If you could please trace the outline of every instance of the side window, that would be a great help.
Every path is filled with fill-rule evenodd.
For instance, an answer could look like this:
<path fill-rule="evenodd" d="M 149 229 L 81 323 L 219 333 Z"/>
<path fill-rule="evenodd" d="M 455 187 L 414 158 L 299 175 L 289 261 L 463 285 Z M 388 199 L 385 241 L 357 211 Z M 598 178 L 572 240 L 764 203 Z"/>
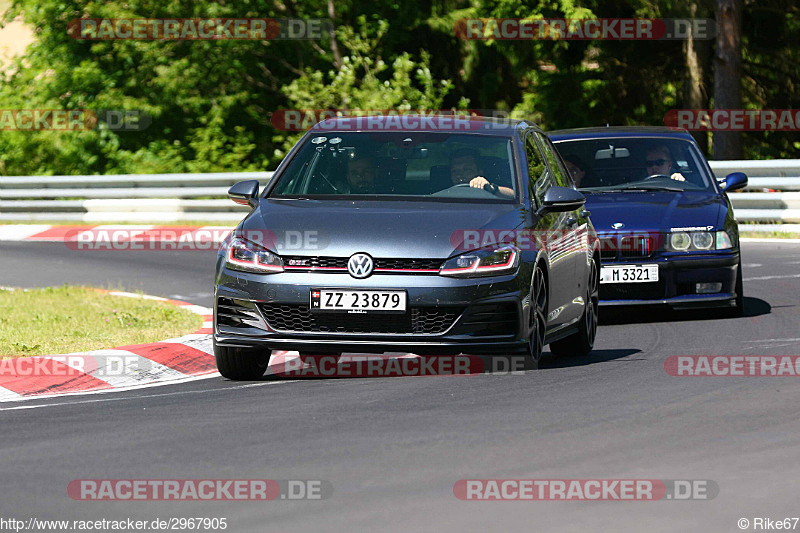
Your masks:
<path fill-rule="evenodd" d="M 531 196 L 536 199 L 537 205 L 541 205 L 545 193 L 551 184 L 552 180 L 539 148 L 533 138 L 533 134 L 528 134 L 526 140 L 526 156 L 530 181 L 528 185 L 529 187 Z"/>
<path fill-rule="evenodd" d="M 564 187 L 573 187 L 571 178 L 566 174 L 566 170 L 562 168 L 558 156 L 549 140 L 540 133 L 536 132 L 535 134 L 543 151 L 549 167 L 554 176 L 556 185 Z"/>

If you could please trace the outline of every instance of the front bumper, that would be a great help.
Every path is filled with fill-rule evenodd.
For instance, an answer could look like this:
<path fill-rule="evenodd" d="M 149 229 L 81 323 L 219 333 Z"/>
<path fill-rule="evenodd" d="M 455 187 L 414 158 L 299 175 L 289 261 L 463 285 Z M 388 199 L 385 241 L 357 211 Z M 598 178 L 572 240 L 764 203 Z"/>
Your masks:
<path fill-rule="evenodd" d="M 366 279 L 356 280 L 345 274 L 287 272 L 265 275 L 234 271 L 220 265 L 216 281 L 214 315 L 214 340 L 218 345 L 283 350 L 376 353 L 406 351 L 420 354 L 497 353 L 514 353 L 526 349 L 524 317 L 527 310 L 530 275 L 523 264 L 515 273 L 496 277 L 461 279 L 433 275 L 375 274 Z M 448 309 L 447 317 L 422 323 L 413 322 L 410 316 L 397 319 L 408 331 L 391 331 L 393 322 L 387 318 L 399 315 L 338 315 L 332 322 L 308 311 L 310 290 L 322 288 L 406 290 L 409 315 L 414 309 L 428 317 Z M 498 313 L 502 314 L 501 327 L 497 327 Z"/>
<path fill-rule="evenodd" d="M 652 305 L 669 305 L 677 309 L 704 307 L 730 307 L 735 305 L 736 293 L 737 270 L 740 260 L 740 255 L 738 251 L 709 254 L 683 254 L 673 253 L 651 258 L 645 258 L 635 261 L 614 261 L 603 266 L 659 264 L 659 281 L 654 283 L 600 284 L 600 306 Z M 698 294 L 695 289 L 696 283 L 722 283 L 720 292 L 708 294 Z"/>

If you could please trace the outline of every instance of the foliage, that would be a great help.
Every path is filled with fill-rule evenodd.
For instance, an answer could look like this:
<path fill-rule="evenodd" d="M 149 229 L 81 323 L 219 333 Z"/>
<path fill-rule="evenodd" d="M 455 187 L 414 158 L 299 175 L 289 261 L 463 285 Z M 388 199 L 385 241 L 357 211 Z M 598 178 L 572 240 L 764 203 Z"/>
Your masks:
<path fill-rule="evenodd" d="M 500 109 L 533 119 L 548 129 L 607 124 L 662 124 L 666 111 L 683 105 L 688 82 L 684 42 L 678 41 L 466 41 L 455 36 L 455 22 L 465 17 L 688 17 L 695 7 L 700 17 L 713 15 L 713 0 L 585 0 L 437 0 L 433 2 L 379 2 L 360 0 L 285 2 L 258 0 L 219 3 L 206 0 L 15 0 L 5 20 L 22 14 L 38 38 L 8 72 L 0 88 L 0 109 L 137 109 L 152 116 L 152 124 L 143 131 L 111 131 L 104 127 L 82 132 L 3 131 L 0 137 L 0 174 L 89 174 L 232 171 L 273 169 L 299 135 L 274 129 L 270 113 L 280 109 L 346 108 L 350 109 L 445 108 Z M 67 35 L 67 23 L 75 18 L 236 17 L 279 17 L 326 18 L 334 5 L 335 40 L 207 41 L 81 41 Z M 800 108 L 798 53 L 799 8 L 778 0 L 745 3 L 743 34 L 743 106 L 754 108 Z M 797 133 L 753 132 L 744 135 L 745 158 L 793 157 L 800 145 Z M 705 107 L 713 107 L 712 54 L 704 56 Z M 701 44 L 708 52 L 714 43 Z"/>

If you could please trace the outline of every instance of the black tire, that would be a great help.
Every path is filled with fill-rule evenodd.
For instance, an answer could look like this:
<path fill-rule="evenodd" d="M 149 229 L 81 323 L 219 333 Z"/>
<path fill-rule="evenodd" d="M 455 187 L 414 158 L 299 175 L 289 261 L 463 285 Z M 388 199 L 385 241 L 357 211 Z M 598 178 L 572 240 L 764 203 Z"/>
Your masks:
<path fill-rule="evenodd" d="M 737 267 L 737 278 L 735 286 L 735 294 L 736 292 L 735 304 L 733 307 L 724 309 L 721 314 L 723 318 L 737 318 L 742 317 L 744 313 L 743 296 L 743 285 L 741 259 Z"/>
<path fill-rule="evenodd" d="M 590 275 L 587 285 L 586 305 L 579 323 L 579 331 L 570 336 L 550 344 L 551 353 L 557 356 L 586 356 L 592 351 L 596 337 L 598 319 L 599 297 L 599 275 L 596 261 L 592 258 L 590 268 Z"/>
<path fill-rule="evenodd" d="M 537 265 L 534 270 L 533 280 L 532 284 L 529 317 L 529 333 L 527 351 L 527 368 L 531 370 L 538 370 L 544 346 L 544 341 L 546 329 L 546 322 L 548 298 L 548 291 L 546 278 L 542 269 Z"/>
<path fill-rule="evenodd" d="M 252 348 L 243 348 L 219 346 L 213 341 L 213 347 L 216 363 L 218 370 L 223 377 L 233 380 L 257 380 L 263 377 L 268 365 L 271 353 L 271 350 Z"/>

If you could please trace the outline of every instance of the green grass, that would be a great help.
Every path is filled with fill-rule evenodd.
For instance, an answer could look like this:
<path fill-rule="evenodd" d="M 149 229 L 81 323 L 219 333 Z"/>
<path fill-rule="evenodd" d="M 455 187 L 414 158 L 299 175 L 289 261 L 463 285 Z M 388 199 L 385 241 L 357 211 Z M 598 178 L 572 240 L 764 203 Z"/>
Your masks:
<path fill-rule="evenodd" d="M 749 238 L 773 238 L 796 239 L 800 239 L 800 233 L 795 233 L 778 231 L 762 232 L 757 232 L 747 231 L 740 227 L 740 237 Z"/>
<path fill-rule="evenodd" d="M 0 290 L 0 358 L 69 353 L 109 348 L 125 345 L 155 342 L 192 333 L 202 326 L 202 317 L 179 307 L 163 302 L 111 295 L 86 287 L 64 285 L 39 289 L 13 290 Z"/>

